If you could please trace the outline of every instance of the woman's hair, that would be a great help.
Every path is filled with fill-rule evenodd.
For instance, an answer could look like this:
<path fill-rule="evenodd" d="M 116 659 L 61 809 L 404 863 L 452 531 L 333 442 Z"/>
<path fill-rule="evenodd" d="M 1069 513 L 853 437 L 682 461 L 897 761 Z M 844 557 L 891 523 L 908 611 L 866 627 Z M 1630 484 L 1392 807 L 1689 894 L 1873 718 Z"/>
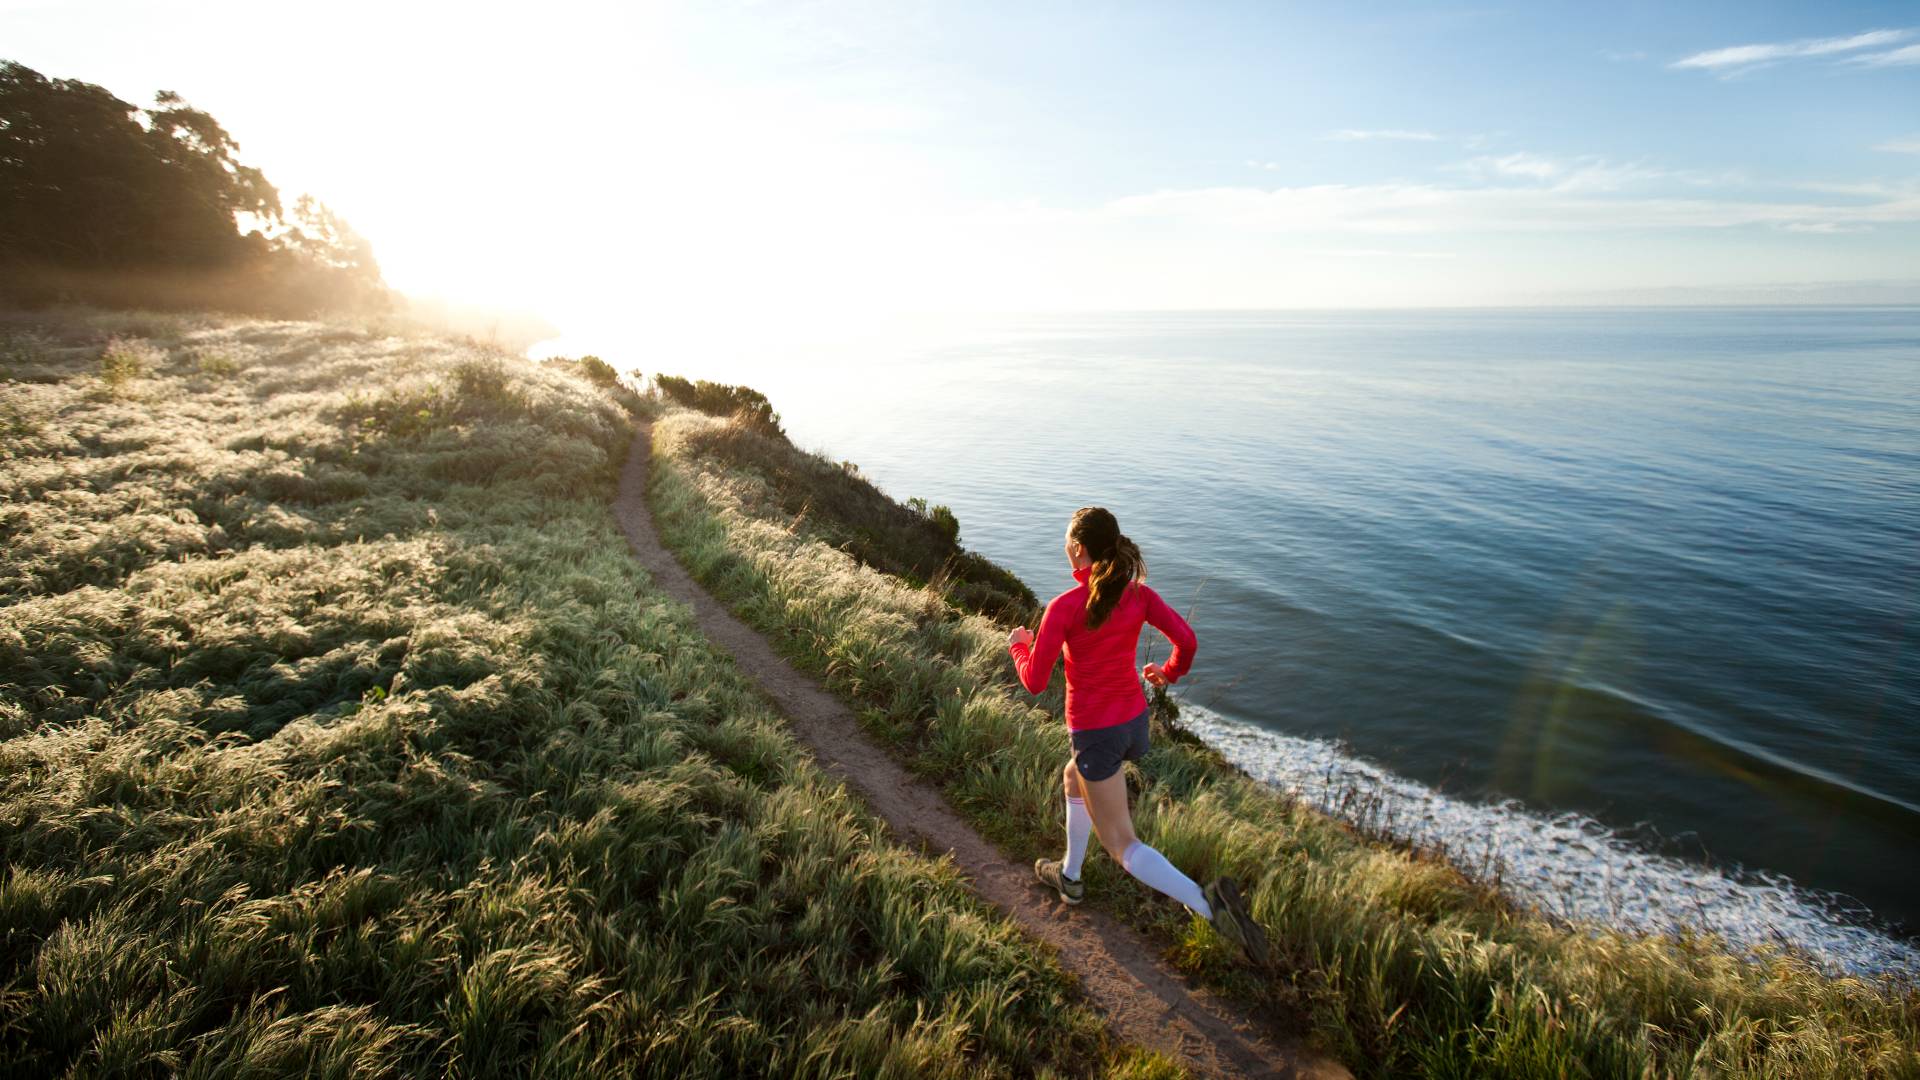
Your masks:
<path fill-rule="evenodd" d="M 1087 604 L 1087 627 L 1096 630 L 1111 613 L 1130 582 L 1146 578 L 1146 565 L 1138 547 L 1120 532 L 1114 515 L 1102 507 L 1086 507 L 1076 511 L 1068 531 L 1069 538 L 1082 546 L 1093 561 L 1089 580 L 1090 592 Z"/>

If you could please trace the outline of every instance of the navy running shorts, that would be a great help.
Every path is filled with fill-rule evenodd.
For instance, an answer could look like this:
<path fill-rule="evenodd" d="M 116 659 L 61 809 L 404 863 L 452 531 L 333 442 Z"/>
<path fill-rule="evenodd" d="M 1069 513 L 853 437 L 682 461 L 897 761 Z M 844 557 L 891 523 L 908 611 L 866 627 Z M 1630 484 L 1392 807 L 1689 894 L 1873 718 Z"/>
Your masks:
<path fill-rule="evenodd" d="M 1101 728 L 1070 733 L 1074 762 L 1081 777 L 1088 782 L 1108 779 L 1119 770 L 1123 761 L 1140 759 L 1149 749 L 1149 708 L 1125 723 Z"/>

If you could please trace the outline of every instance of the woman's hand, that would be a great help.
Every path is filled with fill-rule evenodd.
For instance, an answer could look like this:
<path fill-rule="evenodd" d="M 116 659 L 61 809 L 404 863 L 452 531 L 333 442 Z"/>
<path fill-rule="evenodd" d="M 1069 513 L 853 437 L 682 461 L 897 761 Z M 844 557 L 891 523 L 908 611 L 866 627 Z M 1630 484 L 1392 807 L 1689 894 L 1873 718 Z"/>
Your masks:
<path fill-rule="evenodd" d="M 1027 628 L 1023 626 L 1014 629 L 1010 634 L 1009 641 L 1010 646 L 1030 645 L 1034 637 L 1033 633 Z"/>
<path fill-rule="evenodd" d="M 1152 685 L 1156 687 L 1166 686 L 1168 682 L 1160 664 L 1156 663 L 1148 663 L 1142 669 L 1142 676 Z"/>

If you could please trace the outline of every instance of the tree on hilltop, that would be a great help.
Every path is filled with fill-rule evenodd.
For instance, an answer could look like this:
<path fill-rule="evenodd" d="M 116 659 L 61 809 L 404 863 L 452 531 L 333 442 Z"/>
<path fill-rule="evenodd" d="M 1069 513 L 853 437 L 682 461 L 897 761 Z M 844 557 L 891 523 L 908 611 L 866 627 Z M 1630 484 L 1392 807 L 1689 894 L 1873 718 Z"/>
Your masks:
<path fill-rule="evenodd" d="M 131 105 L 99 86 L 73 79 L 51 79 L 17 62 L 0 61 L 0 292 L 26 302 L 69 299 L 166 307 L 214 307 L 279 314 L 306 314 L 326 308 L 384 308 L 387 294 L 370 246 L 326 206 L 304 196 L 289 214 L 263 172 L 238 160 L 239 145 L 217 120 L 170 91 L 161 91 L 150 111 Z"/>

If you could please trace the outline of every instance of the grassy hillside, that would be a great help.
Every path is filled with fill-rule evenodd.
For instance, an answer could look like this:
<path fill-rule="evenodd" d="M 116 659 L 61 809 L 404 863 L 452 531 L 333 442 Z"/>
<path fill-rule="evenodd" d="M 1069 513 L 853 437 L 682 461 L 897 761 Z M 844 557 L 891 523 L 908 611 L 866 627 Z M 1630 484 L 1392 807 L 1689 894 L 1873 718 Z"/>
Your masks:
<path fill-rule="evenodd" d="M 1788 954 L 1736 959 L 1712 941 L 1634 938 L 1592 927 L 1568 927 L 1512 906 L 1442 861 L 1379 843 L 1248 779 L 1160 718 L 1155 748 L 1134 773 L 1141 836 L 1201 878 L 1228 871 L 1250 884 L 1250 903 L 1277 946 L 1270 971 L 1238 965 L 1210 931 L 1130 879 L 1098 852 L 1088 861 L 1089 900 L 1153 931 L 1192 976 L 1281 1013 L 1307 1010 L 1318 1037 L 1366 1075 L 1535 1078 L 1553 1076 L 1920 1076 L 1920 996 L 1908 987 L 1829 977 Z M 864 483 L 747 424 L 676 409 L 656 421 L 652 495 L 663 535 L 701 579 L 861 710 L 865 723 L 1017 860 L 1056 853 L 1061 840 L 1059 770 L 1068 753 L 1057 687 L 1037 704 L 1014 684 L 1004 647 L 1008 627 L 952 603 L 950 596 L 878 572 L 837 547 L 842 524 L 789 512 L 796 499 L 820 509 L 859 501 L 840 489 Z"/>
<path fill-rule="evenodd" d="M 893 1076 L 1156 1073 L 1157 1063 L 1113 1049 L 1056 967 L 964 889 L 949 866 L 902 850 L 806 754 L 630 559 L 608 509 L 638 398 L 558 365 L 538 366 L 476 347 L 327 325 L 105 315 L 0 323 L 0 1071 L 18 1078 L 61 1074 Z"/>
<path fill-rule="evenodd" d="M 758 478 L 765 482 L 769 514 L 776 508 L 793 525 L 805 524 L 811 536 L 850 555 L 861 564 L 895 576 L 914 586 L 927 585 L 958 607 L 1015 623 L 1034 623 L 1041 611 L 1033 592 L 1012 573 L 957 544 L 958 523 L 946 506 L 910 507 L 894 501 L 861 477 L 856 465 L 796 453 L 779 429 L 749 414 L 745 422 L 703 426 L 679 432 L 688 449 Z M 700 402 L 701 412 L 732 414 L 724 398 L 717 402 Z M 671 376 L 659 381 L 672 386 Z"/>

